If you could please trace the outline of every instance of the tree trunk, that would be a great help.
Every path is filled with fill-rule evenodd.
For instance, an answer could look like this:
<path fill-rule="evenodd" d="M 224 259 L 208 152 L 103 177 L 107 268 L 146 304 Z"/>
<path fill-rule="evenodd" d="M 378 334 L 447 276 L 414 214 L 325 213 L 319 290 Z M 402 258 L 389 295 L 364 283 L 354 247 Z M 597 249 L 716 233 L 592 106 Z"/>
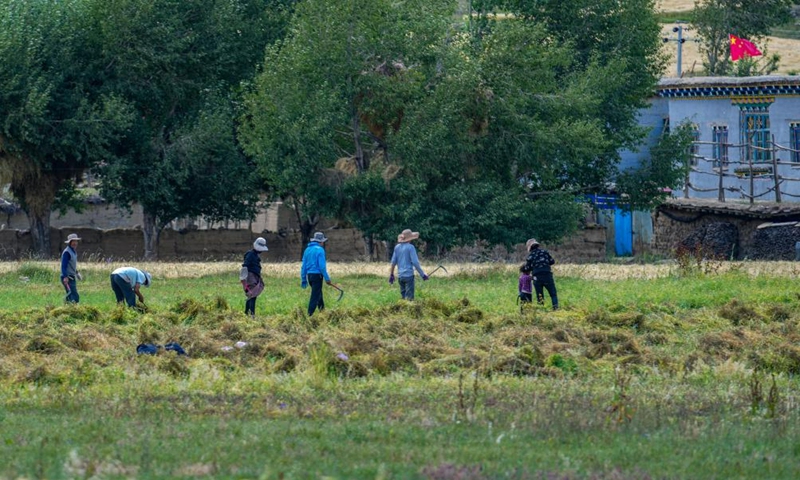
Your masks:
<path fill-rule="evenodd" d="M 315 215 L 311 217 L 303 214 L 300 202 L 294 200 L 294 209 L 301 235 L 301 245 L 300 256 L 301 260 L 305 249 L 305 247 L 310 241 L 311 236 L 319 221 L 319 217 Z"/>
<path fill-rule="evenodd" d="M 50 221 L 51 209 L 49 208 L 29 209 L 26 213 L 29 221 L 33 252 L 35 257 L 40 258 L 49 258 L 51 254 Z"/>
<path fill-rule="evenodd" d="M 51 254 L 50 223 L 51 212 L 56 193 L 61 185 L 61 180 L 53 175 L 43 173 L 37 169 L 32 173 L 23 174 L 12 180 L 10 189 L 14 196 L 23 201 L 23 207 L 28 217 L 32 239 L 33 254 L 39 258 L 48 258 Z"/>
<path fill-rule="evenodd" d="M 143 227 L 144 249 L 145 249 L 144 258 L 147 261 L 154 261 L 158 259 L 158 249 L 160 234 L 162 229 L 158 224 L 156 215 L 144 211 L 143 216 Z"/>
<path fill-rule="evenodd" d="M 364 235 L 363 237 L 365 248 L 365 254 L 370 262 L 377 260 L 374 256 L 375 250 L 375 243 L 374 239 L 372 235 Z"/>

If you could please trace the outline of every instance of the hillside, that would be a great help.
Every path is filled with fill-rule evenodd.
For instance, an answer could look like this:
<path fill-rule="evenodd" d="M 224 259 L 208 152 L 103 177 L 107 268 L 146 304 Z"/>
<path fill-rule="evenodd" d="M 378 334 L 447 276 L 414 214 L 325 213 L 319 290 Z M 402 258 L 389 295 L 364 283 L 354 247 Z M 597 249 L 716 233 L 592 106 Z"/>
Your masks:
<path fill-rule="evenodd" d="M 766 46 L 770 53 L 777 53 L 781 55 L 780 67 L 777 73 L 782 74 L 791 74 L 800 73 L 800 39 L 795 39 L 771 36 Z M 698 50 L 698 43 L 692 40 L 696 37 L 693 33 L 690 25 L 685 27 L 684 35 L 687 41 L 683 46 L 683 52 L 682 69 L 686 75 L 702 71 L 702 60 Z M 657 4 L 660 11 L 666 13 L 681 12 L 689 12 L 694 6 L 695 0 L 659 0 Z M 665 76 L 672 77 L 676 76 L 676 56 L 677 46 L 675 42 L 668 42 L 664 44 L 665 52 L 669 54 L 671 60 Z M 663 25 L 663 36 L 669 38 L 675 38 L 676 34 L 671 30 L 677 25 L 671 22 Z M 758 45 L 763 51 L 764 45 Z"/>

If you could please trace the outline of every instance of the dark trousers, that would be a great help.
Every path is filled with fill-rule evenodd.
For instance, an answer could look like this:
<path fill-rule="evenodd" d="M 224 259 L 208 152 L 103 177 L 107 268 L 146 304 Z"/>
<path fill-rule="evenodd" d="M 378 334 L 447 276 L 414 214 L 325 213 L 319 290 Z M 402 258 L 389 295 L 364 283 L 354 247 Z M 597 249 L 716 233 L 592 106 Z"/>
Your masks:
<path fill-rule="evenodd" d="M 537 299 L 537 303 L 544 306 L 544 298 L 543 293 L 545 288 L 548 291 L 552 304 L 554 310 L 559 308 L 558 301 L 557 292 L 552 272 L 543 272 L 534 274 L 534 288 L 536 292 Z"/>
<path fill-rule="evenodd" d="M 399 277 L 398 281 L 400 288 L 402 298 L 413 302 L 415 295 L 415 276 L 410 277 Z"/>
<path fill-rule="evenodd" d="M 247 299 L 245 305 L 245 312 L 246 316 L 248 314 L 252 316 L 255 316 L 255 310 L 257 297 L 252 297 L 254 298 Z"/>
<path fill-rule="evenodd" d="M 136 298 L 132 286 L 120 275 L 116 274 L 112 274 L 110 278 L 111 282 L 111 286 L 116 298 L 117 303 L 121 303 L 124 299 L 129 307 L 135 307 L 136 303 Z"/>
<path fill-rule="evenodd" d="M 532 293 L 520 292 L 519 295 L 520 303 L 531 303 L 532 301 Z"/>
<path fill-rule="evenodd" d="M 307 280 L 311 290 L 311 294 L 308 307 L 308 315 L 311 316 L 317 308 L 320 311 L 324 310 L 324 301 L 322 288 L 324 279 L 322 274 L 307 274 Z"/>
<path fill-rule="evenodd" d="M 79 303 L 79 295 L 78 291 L 76 287 L 76 282 L 75 278 L 68 277 L 68 285 L 64 285 L 65 290 L 66 294 L 65 298 L 65 302 L 70 303 Z"/>

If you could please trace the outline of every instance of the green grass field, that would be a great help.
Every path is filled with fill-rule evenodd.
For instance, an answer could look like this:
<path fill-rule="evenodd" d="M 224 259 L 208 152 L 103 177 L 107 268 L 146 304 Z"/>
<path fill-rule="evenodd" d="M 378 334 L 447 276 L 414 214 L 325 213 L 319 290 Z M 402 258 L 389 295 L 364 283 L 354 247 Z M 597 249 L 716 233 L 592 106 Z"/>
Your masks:
<path fill-rule="evenodd" d="M 267 288 L 258 302 L 256 319 L 245 318 L 237 264 L 152 264 L 154 287 L 143 290 L 150 310 L 143 315 L 114 305 L 108 277 L 112 265 L 82 265 L 81 306 L 64 306 L 55 263 L 0 263 L 0 478 L 368 478 L 487 479 L 797 478 L 800 474 L 800 422 L 797 374 L 800 370 L 800 286 L 796 282 L 798 267 L 791 263 L 559 266 L 556 275 L 562 311 L 539 307 L 518 309 L 515 266 L 448 265 L 449 274 L 418 282 L 416 303 L 400 302 L 398 289 L 385 283 L 386 265 L 330 265 L 331 277 L 347 291 L 341 303 L 332 290 L 327 292 L 327 311 L 309 318 L 304 314 L 308 291 L 300 290 L 297 265 L 265 265 Z M 136 356 L 136 344 L 179 342 L 190 355 Z"/>

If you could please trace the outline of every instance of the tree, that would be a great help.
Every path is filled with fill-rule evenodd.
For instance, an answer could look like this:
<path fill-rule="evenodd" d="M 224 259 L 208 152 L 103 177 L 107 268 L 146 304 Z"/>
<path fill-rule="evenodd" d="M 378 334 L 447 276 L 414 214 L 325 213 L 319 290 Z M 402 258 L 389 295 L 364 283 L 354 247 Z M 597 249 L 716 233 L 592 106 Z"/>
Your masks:
<path fill-rule="evenodd" d="M 437 251 L 478 240 L 509 245 L 525 239 L 532 232 L 550 241 L 562 237 L 577 226 L 580 209 L 574 197 L 581 192 L 603 190 L 616 178 L 619 148 L 635 145 L 645 132 L 636 127 L 636 114 L 652 92 L 664 62 L 659 53 L 659 29 L 651 0 L 582 0 L 579 7 L 566 7 L 560 2 L 480 2 L 480 17 L 452 29 L 451 4 L 444 3 L 427 14 L 410 13 L 426 5 L 369 0 L 356 0 L 336 9 L 320 1 L 306 1 L 293 21 L 292 35 L 269 55 L 247 112 L 253 122 L 244 141 L 271 178 L 281 178 L 286 166 L 311 162 L 308 179 L 313 180 L 292 194 L 304 198 L 323 183 L 338 187 L 338 213 L 364 232 L 366 237 L 391 241 L 398 232 L 411 224 L 424 231 L 430 247 Z M 498 21 L 488 14 L 496 7 L 510 8 L 517 14 Z M 287 160 L 297 154 L 304 162 Z M 378 18 L 365 22 L 375 11 Z"/>
<path fill-rule="evenodd" d="M 107 88 L 126 99 L 138 113 L 130 135 L 119 144 L 114 157 L 100 169 L 103 194 L 116 203 L 127 205 L 137 201 L 143 207 L 145 256 L 156 259 L 159 235 L 164 226 L 177 217 L 204 216 L 210 220 L 248 218 L 252 216 L 257 191 L 251 181 L 256 173 L 236 144 L 233 100 L 239 83 L 252 77 L 266 45 L 283 35 L 286 19 L 293 0 L 103 0 L 98 2 L 98 17 L 102 19 L 103 62 L 108 66 Z"/>
<path fill-rule="evenodd" d="M 330 208 L 329 196 L 320 196 L 321 190 L 342 192 L 345 184 L 360 181 L 359 177 L 388 168 L 392 155 L 388 139 L 389 132 L 401 127 L 404 107 L 420 94 L 435 65 L 430 48 L 445 39 L 451 6 L 448 0 L 394 2 L 387 0 L 350 0 L 346 2 L 307 0 L 299 5 L 287 39 L 269 50 L 248 104 L 246 127 L 241 132 L 247 151 L 256 156 L 275 194 L 295 207 L 303 234 L 306 239 L 323 209 L 351 220 L 371 239 L 368 227 L 376 208 L 374 199 L 356 198 L 340 195 L 336 207 Z"/>
<path fill-rule="evenodd" d="M 92 33 L 97 29 L 90 11 L 90 2 L 82 0 L 24 2 L 0 0 L 0 98 L 0 179 L 10 183 L 11 192 L 21 203 L 28 216 L 34 251 L 37 255 L 45 256 L 50 254 L 50 214 L 56 197 L 62 189 L 70 190 L 75 179 L 101 159 L 107 157 L 109 147 L 131 123 L 131 112 L 119 97 L 102 89 L 103 65 L 97 61 L 101 49 Z"/>
<path fill-rule="evenodd" d="M 618 178 L 617 190 L 624 195 L 625 201 L 622 205 L 631 210 L 652 210 L 666 200 L 670 195 L 671 189 L 680 188 L 684 183 L 690 168 L 691 150 L 694 126 L 688 120 L 671 131 L 664 134 L 650 151 L 649 157 L 643 159 L 638 168 L 622 172 Z"/>
<path fill-rule="evenodd" d="M 483 240 L 489 243 L 510 245 L 523 240 L 533 232 L 547 240 L 557 240 L 576 227 L 580 209 L 573 197 L 595 180 L 582 174 L 608 148 L 598 110 L 599 103 L 587 81 L 579 75 L 563 74 L 572 68 L 574 53 L 568 44 L 558 44 L 548 39 L 546 29 L 532 22 L 508 21 L 484 31 L 482 40 L 476 44 L 467 35 L 452 43 L 441 59 L 442 73 L 426 98 L 407 109 L 403 129 L 396 135 L 395 146 L 404 168 L 390 189 L 400 195 L 394 206 L 399 221 L 413 221 L 426 227 L 426 239 L 438 250 Z M 382 232 L 387 240 L 391 232 Z M 406 188 L 396 187 L 403 181 Z"/>
<path fill-rule="evenodd" d="M 734 72 L 733 63 L 730 59 L 729 35 L 732 34 L 760 44 L 774 27 L 785 23 L 791 20 L 792 0 L 698 0 L 693 11 L 692 24 L 701 40 L 700 50 L 704 58 L 704 67 L 707 74 L 713 76 L 728 75 Z M 767 70 L 777 67 L 776 60 L 773 56 L 767 58 Z M 742 74 L 759 69 L 746 69 L 739 74 Z"/>

